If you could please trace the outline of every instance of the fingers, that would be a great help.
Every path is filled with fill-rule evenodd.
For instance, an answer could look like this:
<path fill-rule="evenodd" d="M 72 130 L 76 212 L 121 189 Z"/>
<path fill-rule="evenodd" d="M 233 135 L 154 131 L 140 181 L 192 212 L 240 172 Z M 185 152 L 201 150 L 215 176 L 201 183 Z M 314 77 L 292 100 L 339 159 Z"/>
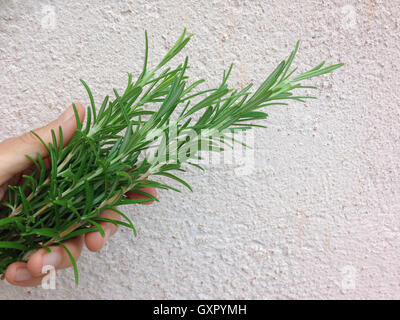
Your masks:
<path fill-rule="evenodd" d="M 23 136 L 8 139 L 0 143 L 0 186 L 14 175 L 30 167 L 33 163 L 24 155 L 28 155 L 35 159 L 37 158 L 35 154 L 40 153 L 44 158 L 47 154 L 46 149 L 37 137 L 30 132 L 22 135 Z M 46 144 L 50 143 L 52 140 L 51 130 L 53 129 L 58 139 L 58 127 L 61 126 L 63 130 L 63 138 L 65 144 L 69 142 L 73 136 L 76 130 L 76 121 L 74 112 L 71 105 L 60 117 L 46 126 L 33 131 L 41 137 Z M 75 104 L 81 121 L 83 121 L 85 110 L 81 104 Z"/>
<path fill-rule="evenodd" d="M 11 264 L 7 269 L 5 276 L 6 280 L 13 285 L 22 286 L 36 286 L 40 285 L 45 274 L 42 273 L 43 267 L 47 265 L 51 265 L 56 269 L 64 269 L 72 266 L 72 263 L 66 251 L 60 246 L 52 246 L 50 254 L 44 249 L 40 249 L 30 257 L 28 263 L 18 262 Z M 93 252 L 98 251 L 103 247 L 108 238 L 114 234 L 117 230 L 117 226 L 109 222 L 102 222 L 100 223 L 105 233 L 104 239 L 99 232 L 93 232 L 69 240 L 64 243 L 76 261 L 79 257 L 85 242 L 88 249 Z M 111 210 L 104 210 L 99 217 L 120 221 L 121 218 L 119 214 Z M 156 197 L 157 193 L 154 188 L 146 187 L 139 190 Z M 141 194 L 132 192 L 127 195 L 132 199 L 144 198 L 150 198 Z"/>
<path fill-rule="evenodd" d="M 52 246 L 50 254 L 44 249 L 40 249 L 32 255 L 27 263 L 20 262 L 16 262 L 10 265 L 7 269 L 5 275 L 6 280 L 13 285 L 24 286 L 36 286 L 41 284 L 42 279 L 46 274 L 47 272 L 43 273 L 43 267 L 49 265 L 53 266 L 56 269 L 64 269 L 72 266 L 72 263 L 67 253 L 63 247 L 59 246 Z M 84 236 L 78 236 L 78 237 L 65 241 L 64 244 L 70 252 L 76 261 L 78 259 L 82 250 L 84 242 Z"/>
<path fill-rule="evenodd" d="M 5 279 L 10 283 L 14 285 L 21 286 L 29 286 L 31 287 L 40 285 L 44 275 L 37 277 L 32 276 L 32 274 L 28 271 L 27 264 L 22 262 L 16 262 L 8 266 L 8 267 L 5 274 Z"/>
<path fill-rule="evenodd" d="M 22 286 L 36 286 L 40 285 L 45 274 L 42 273 L 43 267 L 47 265 L 51 265 L 56 269 L 64 269 L 72 266 L 71 260 L 62 246 L 52 246 L 50 254 L 44 249 L 40 249 L 30 257 L 28 263 L 18 262 L 11 264 L 7 269 L 5 276 L 6 280 L 13 285 Z M 65 241 L 64 243 L 76 261 L 80 257 L 84 242 L 89 250 L 95 252 L 100 250 L 106 242 L 118 229 L 113 223 L 107 222 L 100 223 L 105 233 L 104 239 L 99 232 L 93 232 Z M 111 210 L 105 210 L 98 217 L 119 221 L 121 218 L 119 214 Z M 156 197 L 157 195 L 156 188 L 146 187 L 139 190 Z M 148 196 L 130 191 L 127 196 L 133 199 L 148 198 Z"/>
<path fill-rule="evenodd" d="M 118 227 L 112 223 L 108 222 L 101 222 L 100 224 L 103 229 L 105 233 L 105 238 L 98 232 L 91 232 L 85 235 L 85 242 L 88 249 L 93 252 L 99 251 L 104 245 L 107 240 L 111 236 L 116 232 Z M 119 214 L 114 211 L 110 210 L 105 210 L 98 216 L 100 217 L 119 221 L 121 218 Z"/>
<path fill-rule="evenodd" d="M 151 198 L 147 196 L 139 193 L 133 192 L 127 192 L 126 195 L 131 199 L 144 199 Z M 157 192 L 155 188 L 149 187 L 145 187 L 138 190 L 148 194 L 149 194 L 154 197 L 157 197 Z M 155 201 L 148 201 L 150 202 L 145 202 L 141 204 L 146 205 L 153 203 Z"/>
<path fill-rule="evenodd" d="M 107 222 L 103 222 L 99 224 L 104 230 L 105 234 L 105 238 L 98 232 L 93 232 L 86 234 L 85 239 L 86 245 L 89 250 L 93 252 L 96 252 L 103 248 L 104 245 L 111 235 L 112 236 L 116 231 L 118 227 L 111 223 Z M 98 217 L 106 218 L 119 221 L 121 218 L 119 214 L 114 211 L 110 210 L 104 210 Z M 129 192 L 125 195 L 132 199 L 136 199 L 149 198 L 148 196 L 141 194 L 133 192 Z M 138 190 L 147 193 L 155 197 L 157 196 L 157 192 L 155 188 L 145 187 Z M 143 203 L 141 204 L 149 204 L 155 201 Z"/>
<path fill-rule="evenodd" d="M 27 268 L 32 275 L 37 277 L 41 275 L 43 266 L 50 265 L 57 269 L 62 269 L 67 268 L 72 266 L 72 262 L 64 248 L 60 246 L 50 246 L 51 252 L 47 252 L 44 248 L 39 250 L 31 256 L 27 264 Z M 72 239 L 68 240 L 63 243 L 67 248 L 76 261 L 78 259 L 81 253 L 83 247 L 84 241 L 84 236 L 79 236 Z"/>
<path fill-rule="evenodd" d="M 107 222 L 103 222 L 99 224 L 104 230 L 105 234 L 105 238 L 98 232 L 93 232 L 86 234 L 85 239 L 86 245 L 89 250 L 93 252 L 99 251 L 104 245 L 111 235 L 112 236 L 116 231 L 118 227 L 111 223 Z M 114 211 L 110 210 L 104 210 L 98 217 L 106 218 L 119 221 L 121 218 L 119 214 Z M 149 198 L 148 196 L 141 194 L 133 192 L 128 192 L 127 196 L 132 199 L 136 199 Z M 157 196 L 157 192 L 155 188 L 146 187 L 138 190 L 147 193 L 155 197 Z M 143 203 L 141 204 L 149 204 L 155 201 Z"/>
<path fill-rule="evenodd" d="M 2 185 L 0 185 L 0 199 L 1 201 L 6 194 L 9 185 L 17 185 L 21 179 L 20 175 L 16 175 L 10 179 L 5 183 Z"/>

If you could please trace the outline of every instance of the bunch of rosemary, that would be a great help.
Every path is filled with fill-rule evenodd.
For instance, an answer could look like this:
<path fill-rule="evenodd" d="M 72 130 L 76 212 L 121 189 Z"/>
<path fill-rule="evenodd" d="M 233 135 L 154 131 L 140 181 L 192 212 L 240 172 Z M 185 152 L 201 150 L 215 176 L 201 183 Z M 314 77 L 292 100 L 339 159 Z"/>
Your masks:
<path fill-rule="evenodd" d="M 227 82 L 233 66 L 223 75 L 221 84 L 216 88 L 196 92 L 195 88 L 206 80 L 202 79 L 190 83 L 185 73 L 188 67 L 188 57 L 176 68 L 163 68 L 187 43 L 191 37 L 184 31 L 175 44 L 154 69 L 148 69 L 148 43 L 147 32 L 145 38 L 146 46 L 143 70 L 136 80 L 129 74 L 126 89 L 122 94 L 113 89 L 115 97 L 106 96 L 97 112 L 91 91 L 85 82 L 81 80 L 88 93 L 90 105 L 87 110 L 87 119 L 84 127 L 80 122 L 76 107 L 74 107 L 78 129 L 70 143 L 65 147 L 61 127 L 57 135 L 52 131 L 53 142 L 45 145 L 51 160 L 51 168 L 46 168 L 43 158 L 37 153 L 37 160 L 30 158 L 34 167 L 33 173 L 24 176 L 24 184 L 17 186 L 10 186 L 7 200 L 2 202 L 3 208 L 0 214 L 0 274 L 4 273 L 8 265 L 13 262 L 26 260 L 32 251 L 55 244 L 63 245 L 63 240 L 93 231 L 99 231 L 104 237 L 104 232 L 99 223 L 106 221 L 125 226 L 136 232 L 132 220 L 114 207 L 158 199 L 139 190 L 145 186 L 180 191 L 172 186 L 161 183 L 148 177 L 163 176 L 174 179 L 191 189 L 186 182 L 171 172 L 182 171 L 185 164 L 202 168 L 196 161 L 201 158 L 201 151 L 222 151 L 233 133 L 261 126 L 252 121 L 267 119 L 267 114 L 260 110 L 271 105 L 284 105 L 289 100 L 303 101 L 311 96 L 292 95 L 293 89 L 316 88 L 300 84 L 304 80 L 331 72 L 343 64 L 337 64 L 324 67 L 324 62 L 308 71 L 295 76 L 296 68 L 290 69 L 299 46 L 299 42 L 288 58 L 280 63 L 254 93 L 250 91 L 252 84 L 240 90 L 228 89 Z M 126 221 L 116 221 L 98 217 L 99 213 L 109 208 L 120 214 Z M 147 199 L 129 199 L 124 194 L 129 191 L 147 195 Z M 76 263 L 72 261 L 77 282 Z M 156 112 L 152 106 L 158 106 Z"/>

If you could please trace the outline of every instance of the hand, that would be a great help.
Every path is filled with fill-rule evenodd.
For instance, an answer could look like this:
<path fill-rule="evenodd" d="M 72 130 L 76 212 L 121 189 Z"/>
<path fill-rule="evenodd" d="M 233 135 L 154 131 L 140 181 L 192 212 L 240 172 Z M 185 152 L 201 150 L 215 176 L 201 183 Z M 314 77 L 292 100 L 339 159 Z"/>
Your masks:
<path fill-rule="evenodd" d="M 35 136 L 31 133 L 25 133 L 22 136 L 8 139 L 0 143 L 0 201 L 6 192 L 9 185 L 18 185 L 19 181 L 24 173 L 32 166 L 32 162 L 24 155 L 28 155 L 37 160 L 36 154 L 39 152 L 45 160 L 48 155 L 45 148 Z M 12 263 L 6 270 L 5 277 L 10 284 L 21 286 L 36 286 L 40 284 L 45 274 L 42 274 L 42 269 L 44 265 L 52 265 L 57 269 L 64 269 L 72 266 L 70 259 L 64 249 L 60 246 L 52 246 L 50 254 L 44 249 L 40 249 L 31 256 L 27 263 L 21 262 Z M 93 232 L 65 241 L 64 244 L 69 250 L 76 261 L 79 258 L 84 242 L 90 251 L 96 252 L 102 248 L 109 237 L 117 231 L 117 227 L 114 224 L 107 222 L 100 223 L 105 232 L 106 236 L 103 238 L 99 232 Z M 52 142 L 51 129 L 58 133 L 58 127 L 61 126 L 63 130 L 63 134 L 65 143 L 69 142 L 73 136 L 76 130 L 76 121 L 72 105 L 57 119 L 44 127 L 34 131 L 47 143 Z M 120 215 L 110 210 L 106 210 L 99 215 L 102 217 L 116 220 L 120 220 Z M 75 104 L 82 123 L 85 116 L 85 110 L 81 104 Z M 144 188 L 143 191 L 156 197 L 156 190 L 153 188 Z M 126 195 L 131 198 L 141 198 L 146 197 L 132 192 Z"/>

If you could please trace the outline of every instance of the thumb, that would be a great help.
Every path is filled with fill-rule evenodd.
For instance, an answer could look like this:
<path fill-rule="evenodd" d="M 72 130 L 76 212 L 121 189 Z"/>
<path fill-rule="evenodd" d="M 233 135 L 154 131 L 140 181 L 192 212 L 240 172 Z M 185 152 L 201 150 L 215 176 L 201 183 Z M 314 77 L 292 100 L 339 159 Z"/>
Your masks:
<path fill-rule="evenodd" d="M 28 155 L 37 161 L 37 152 L 43 157 L 49 156 L 46 149 L 35 135 L 29 132 L 17 137 L 8 139 L 0 143 L 0 185 L 7 181 L 15 175 L 28 168 L 33 164 L 25 155 Z M 53 141 L 51 131 L 53 128 L 58 141 L 59 135 L 59 126 L 62 126 L 64 144 L 67 144 L 71 139 L 76 131 L 77 127 L 75 115 L 72 105 L 61 114 L 59 118 L 53 121 L 44 127 L 34 130 L 33 131 L 47 144 Z M 75 104 L 81 122 L 83 121 L 85 114 L 85 109 L 81 104 L 77 103 Z"/>

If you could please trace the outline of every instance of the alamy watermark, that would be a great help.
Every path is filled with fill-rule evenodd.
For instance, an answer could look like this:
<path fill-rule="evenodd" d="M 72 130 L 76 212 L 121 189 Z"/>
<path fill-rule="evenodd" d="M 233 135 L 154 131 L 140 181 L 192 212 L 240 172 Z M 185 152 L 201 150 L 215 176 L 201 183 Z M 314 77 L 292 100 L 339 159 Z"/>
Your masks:
<path fill-rule="evenodd" d="M 341 23 L 344 29 L 355 29 L 357 26 L 357 15 L 355 7 L 351 5 L 346 5 L 341 8 L 341 12 L 342 16 Z"/>
<path fill-rule="evenodd" d="M 343 291 L 355 290 L 356 286 L 356 279 L 357 271 L 355 267 L 350 265 L 345 265 L 341 270 L 342 277 L 341 282 L 341 287 Z"/>
<path fill-rule="evenodd" d="M 42 274 L 46 274 L 45 275 L 42 280 L 41 283 L 43 289 L 48 290 L 50 289 L 55 290 L 56 288 L 56 270 L 54 266 L 52 265 L 44 265 L 42 269 Z"/>
<path fill-rule="evenodd" d="M 229 129 L 219 131 L 216 129 L 207 129 L 196 131 L 190 128 L 179 131 L 176 125 L 170 125 L 168 130 L 162 129 L 156 129 L 151 131 L 146 137 L 145 142 L 148 143 L 148 147 L 144 152 L 146 159 L 151 165 L 150 172 L 157 172 L 163 165 L 180 164 L 190 162 L 195 163 L 203 167 L 213 167 L 223 165 L 230 165 L 234 167 L 234 174 L 240 176 L 251 174 L 255 168 L 255 158 L 254 149 L 255 139 L 253 130 L 233 131 Z"/>
<path fill-rule="evenodd" d="M 41 17 L 40 21 L 42 29 L 53 29 L 56 27 L 57 21 L 57 17 L 55 7 L 51 5 L 43 5 L 41 9 Z"/>

